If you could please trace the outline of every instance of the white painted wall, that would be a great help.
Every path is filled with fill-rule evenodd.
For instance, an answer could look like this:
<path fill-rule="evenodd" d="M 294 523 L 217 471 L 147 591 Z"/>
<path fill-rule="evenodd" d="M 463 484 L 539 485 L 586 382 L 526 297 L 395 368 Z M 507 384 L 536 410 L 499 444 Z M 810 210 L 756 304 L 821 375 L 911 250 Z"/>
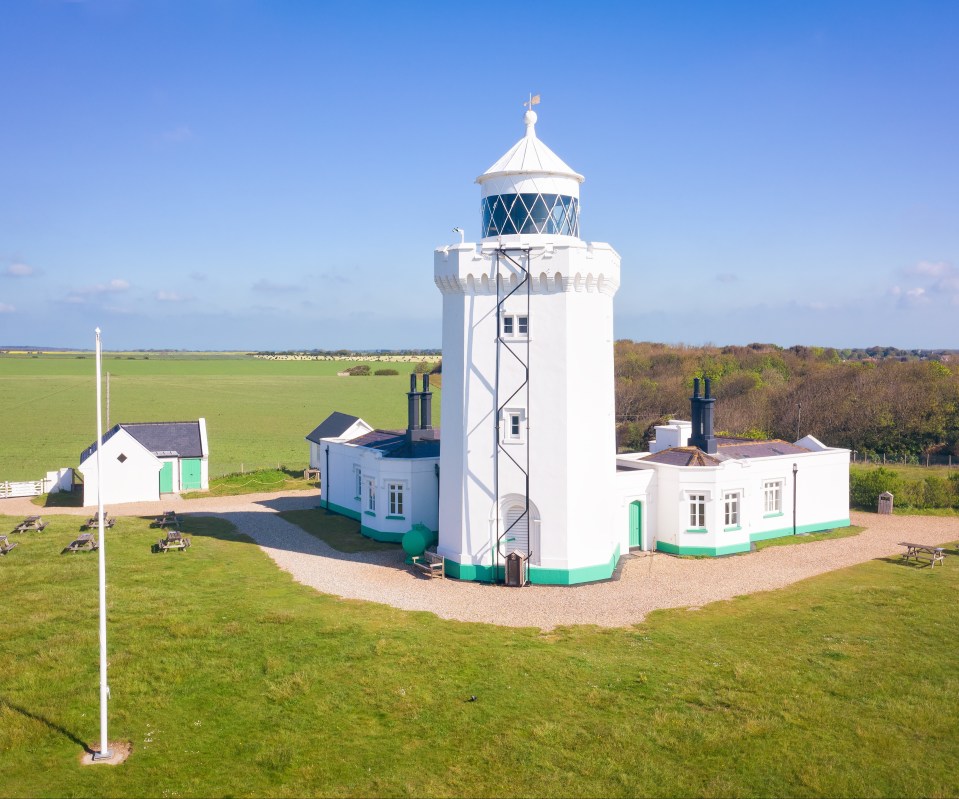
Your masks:
<path fill-rule="evenodd" d="M 342 435 L 334 439 L 325 439 L 331 441 L 349 441 L 373 430 L 373 428 L 362 419 L 358 419 Z M 309 460 L 310 468 L 319 469 L 323 469 L 323 456 L 320 454 L 325 446 L 309 440 Z"/>
<path fill-rule="evenodd" d="M 104 473 L 104 504 L 117 504 L 129 502 L 159 500 L 159 472 L 161 468 L 161 461 L 147 450 L 128 433 L 121 428 L 102 445 L 101 460 Z M 80 464 L 78 469 L 84 480 L 84 506 L 97 505 L 97 489 L 99 477 L 96 466 L 96 452 Z M 126 460 L 121 464 L 118 459 L 119 454 L 126 455 Z"/>
<path fill-rule="evenodd" d="M 527 447 L 530 459 L 530 498 L 540 513 L 540 545 L 530 564 L 564 570 L 607 563 L 621 537 L 615 525 L 619 510 L 615 487 L 615 441 L 612 298 L 619 284 L 619 256 L 608 244 L 590 244 L 568 237 L 526 236 L 513 237 L 532 247 L 529 269 L 533 275 L 528 342 L 515 341 L 516 349 L 529 352 L 531 376 L 528 408 L 523 392 L 510 405 L 527 412 L 526 442 L 509 447 L 515 458 L 525 463 Z M 465 244 L 438 249 L 434 259 L 435 281 L 443 295 L 443 436 L 440 496 L 440 553 L 458 562 L 491 565 L 495 532 L 493 469 L 494 449 L 493 389 L 496 366 L 495 280 L 492 253 L 496 243 L 485 241 L 481 245 Z M 524 493 L 522 474 L 501 458 L 500 496 Z M 523 380 L 520 366 L 507 355 L 500 362 L 503 399 Z M 505 313 L 526 313 L 525 292 L 508 300 Z M 521 273 L 502 259 L 499 266 L 506 285 Z"/>

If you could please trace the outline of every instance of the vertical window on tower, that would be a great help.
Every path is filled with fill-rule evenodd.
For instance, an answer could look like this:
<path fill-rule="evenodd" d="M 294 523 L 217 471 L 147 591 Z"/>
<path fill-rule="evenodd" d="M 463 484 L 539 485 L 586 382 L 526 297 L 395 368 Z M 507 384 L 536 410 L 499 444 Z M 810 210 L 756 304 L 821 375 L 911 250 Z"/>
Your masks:
<path fill-rule="evenodd" d="M 705 517 L 705 512 L 706 498 L 705 494 L 689 494 L 689 509 L 690 513 L 689 520 L 689 525 L 690 529 L 702 530 L 706 528 Z"/>
<path fill-rule="evenodd" d="M 528 336 L 528 316 L 517 316 L 517 331 L 519 336 Z"/>
<path fill-rule="evenodd" d="M 510 438 L 519 438 L 520 434 L 520 416 L 518 413 L 510 414 Z"/>
<path fill-rule="evenodd" d="M 506 409 L 501 417 L 502 423 L 502 440 L 504 444 L 514 444 L 523 442 L 525 434 L 526 415 L 524 409 Z"/>
<path fill-rule="evenodd" d="M 503 326 L 503 336 L 512 336 L 514 333 L 514 316 L 504 316 L 502 320 Z"/>

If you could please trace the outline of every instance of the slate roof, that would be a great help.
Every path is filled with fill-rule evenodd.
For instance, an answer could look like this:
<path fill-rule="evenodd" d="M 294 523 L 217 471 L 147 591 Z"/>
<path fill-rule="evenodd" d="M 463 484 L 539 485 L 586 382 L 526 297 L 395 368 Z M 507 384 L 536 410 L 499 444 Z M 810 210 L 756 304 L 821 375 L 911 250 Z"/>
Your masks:
<path fill-rule="evenodd" d="M 676 466 L 715 466 L 726 460 L 746 459 L 806 453 L 812 450 L 779 439 L 763 440 L 717 437 L 717 453 L 712 456 L 693 446 L 677 447 L 666 449 L 642 459 L 639 463 L 657 463 Z"/>
<path fill-rule="evenodd" d="M 658 463 L 676 466 L 716 466 L 722 463 L 719 459 L 705 453 L 697 447 L 675 447 L 666 449 L 642 459 L 641 463 Z"/>
<path fill-rule="evenodd" d="M 405 431 L 377 429 L 349 441 L 350 444 L 381 451 L 388 458 L 434 458 L 439 457 L 440 451 L 439 429 L 434 429 L 434 439 L 409 442 Z"/>
<path fill-rule="evenodd" d="M 203 456 L 199 421 L 184 422 L 119 423 L 103 435 L 104 444 L 121 429 L 125 430 L 146 449 L 155 455 L 171 456 L 176 455 L 182 458 L 198 458 Z M 80 454 L 81 463 L 96 451 L 96 442 L 94 442 Z"/>
<path fill-rule="evenodd" d="M 307 440 L 318 444 L 322 438 L 338 438 L 344 434 L 355 422 L 359 421 L 359 417 L 354 416 L 338 412 L 334 412 L 310 433 L 306 437 Z"/>

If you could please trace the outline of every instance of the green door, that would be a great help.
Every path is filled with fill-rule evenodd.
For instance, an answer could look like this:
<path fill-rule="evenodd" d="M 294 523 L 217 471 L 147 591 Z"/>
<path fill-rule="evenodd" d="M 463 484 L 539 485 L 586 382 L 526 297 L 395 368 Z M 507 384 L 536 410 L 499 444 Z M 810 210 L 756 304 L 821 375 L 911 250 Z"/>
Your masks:
<path fill-rule="evenodd" d="M 159 476 L 159 490 L 161 494 L 166 493 L 172 493 L 173 489 L 173 464 L 170 460 L 163 463 Z"/>
<path fill-rule="evenodd" d="M 633 501 L 630 506 L 630 515 L 629 519 L 630 527 L 629 544 L 630 548 L 637 547 L 643 547 L 642 526 L 642 501 Z"/>
<path fill-rule="evenodd" d="M 183 459 L 181 462 L 181 490 L 197 490 L 201 488 L 201 463 L 200 459 Z"/>

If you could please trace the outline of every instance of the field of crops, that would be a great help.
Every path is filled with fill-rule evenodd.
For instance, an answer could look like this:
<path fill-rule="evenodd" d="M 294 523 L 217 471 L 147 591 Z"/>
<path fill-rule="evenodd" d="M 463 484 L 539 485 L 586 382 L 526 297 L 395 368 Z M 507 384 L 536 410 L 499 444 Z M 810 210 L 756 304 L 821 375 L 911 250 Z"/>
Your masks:
<path fill-rule="evenodd" d="M 110 422 L 175 421 L 206 417 L 209 436 L 211 476 L 281 464 L 291 467 L 306 466 L 309 446 L 303 438 L 333 410 L 352 413 L 379 427 L 405 427 L 408 376 L 338 377 L 336 373 L 352 366 L 351 362 L 275 361 L 247 357 L 199 355 L 188 359 L 181 352 L 172 357 L 149 354 L 105 355 L 102 370 L 110 373 Z M 96 439 L 94 356 L 90 355 L 48 354 L 37 356 L 0 356 L 0 481 L 39 479 L 47 470 L 78 465 L 79 453 Z M 434 424 L 438 424 L 439 400 L 434 401 Z"/>

